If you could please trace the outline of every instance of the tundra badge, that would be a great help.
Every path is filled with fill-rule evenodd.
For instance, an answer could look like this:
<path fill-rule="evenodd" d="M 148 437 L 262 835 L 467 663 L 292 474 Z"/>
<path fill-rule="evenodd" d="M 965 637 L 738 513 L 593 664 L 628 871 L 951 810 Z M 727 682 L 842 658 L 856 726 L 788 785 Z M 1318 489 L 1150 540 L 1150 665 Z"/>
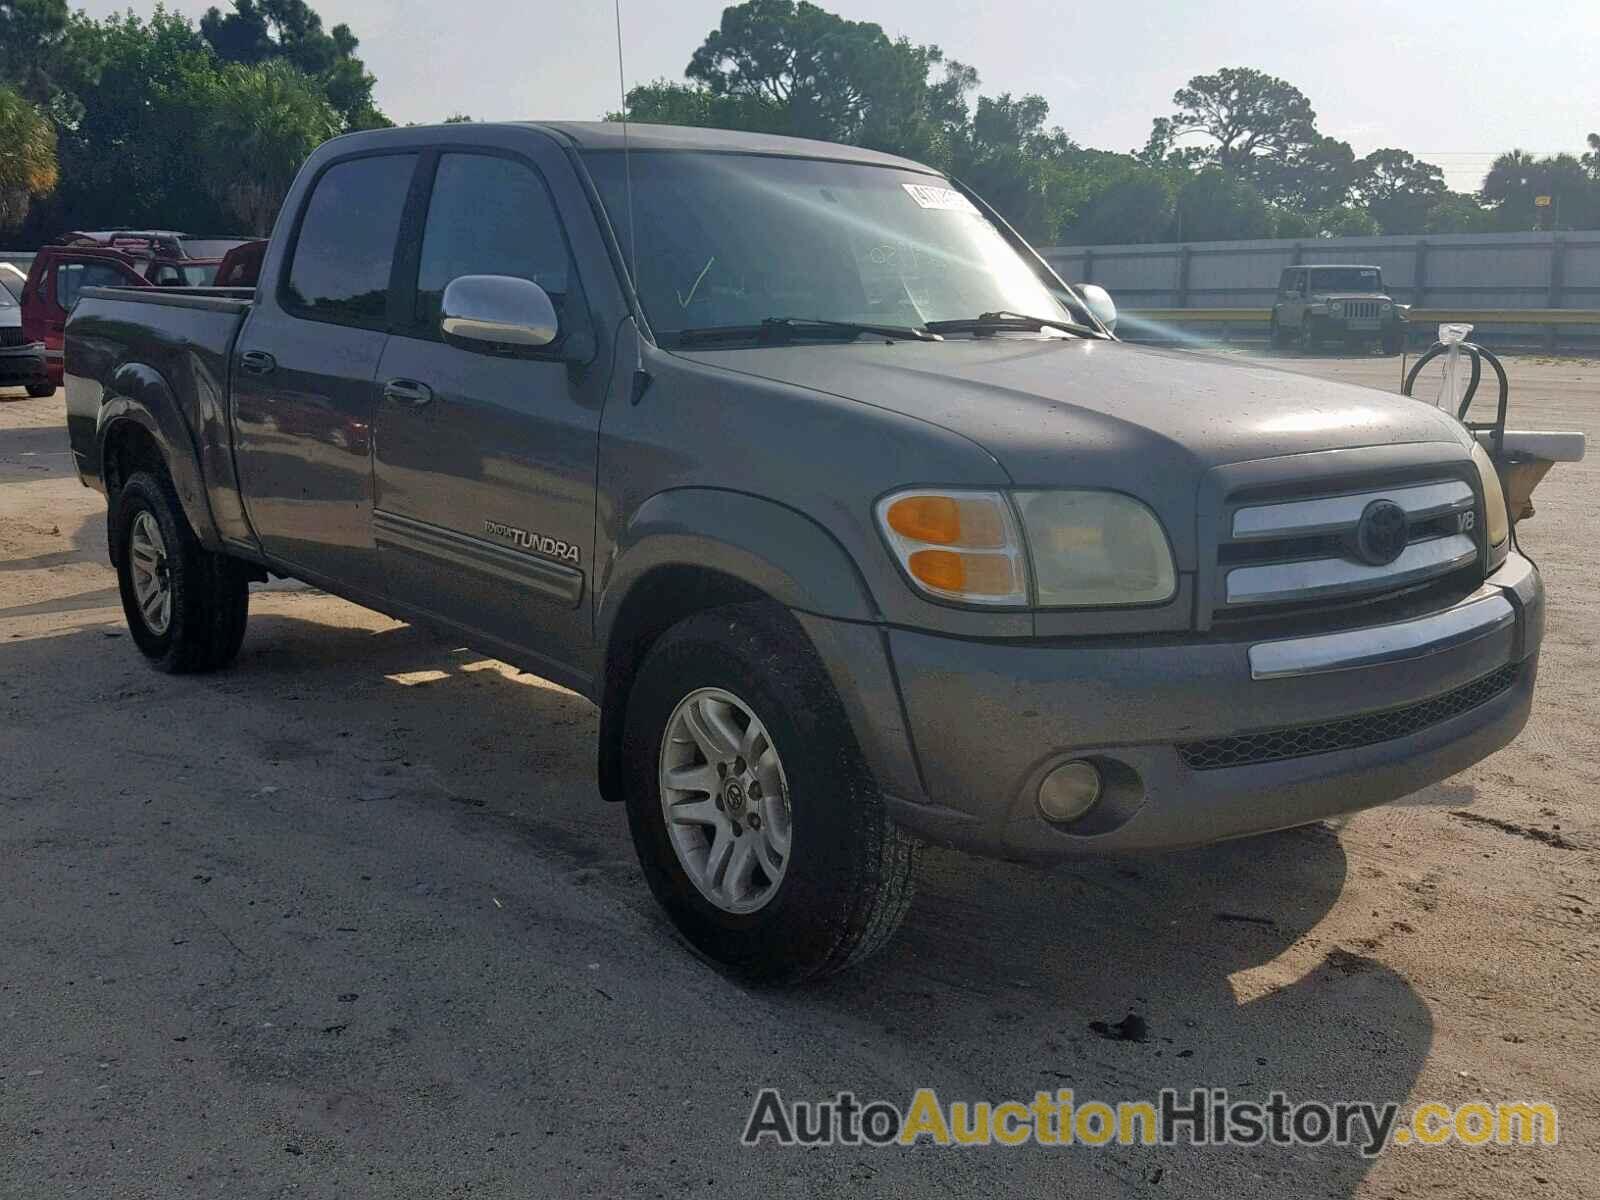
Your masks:
<path fill-rule="evenodd" d="M 578 546 L 563 541 L 491 520 L 485 520 L 485 530 L 488 535 L 543 556 L 567 562 L 576 565 L 581 560 Z"/>

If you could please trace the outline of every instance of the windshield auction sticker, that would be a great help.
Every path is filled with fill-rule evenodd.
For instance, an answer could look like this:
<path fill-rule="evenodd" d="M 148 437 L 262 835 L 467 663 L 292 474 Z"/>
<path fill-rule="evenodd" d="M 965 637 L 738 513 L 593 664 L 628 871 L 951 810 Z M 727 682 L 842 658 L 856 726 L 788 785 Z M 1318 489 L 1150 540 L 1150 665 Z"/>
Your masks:
<path fill-rule="evenodd" d="M 1545 1102 L 1421 1103 L 1404 1119 L 1396 1102 L 1297 1100 L 1275 1091 L 1264 1100 L 1237 1100 L 1223 1088 L 1163 1089 L 1154 1100 L 1120 1101 L 1079 1100 L 1072 1089 L 1036 1093 L 1031 1101 L 941 1100 L 933 1088 L 918 1089 L 904 1105 L 885 1100 L 862 1101 L 844 1091 L 827 1100 L 785 1102 L 779 1090 L 767 1087 L 758 1095 L 739 1140 L 750 1147 L 769 1140 L 785 1146 L 837 1145 L 908 1148 L 924 1141 L 941 1146 L 1213 1146 L 1349 1146 L 1371 1159 L 1392 1146 L 1555 1146 L 1560 1139 L 1556 1107 Z"/>
<path fill-rule="evenodd" d="M 923 184 L 903 183 L 902 187 L 921 208 L 927 209 L 965 213 L 971 215 L 981 215 L 975 205 L 965 196 L 955 189 Z"/>

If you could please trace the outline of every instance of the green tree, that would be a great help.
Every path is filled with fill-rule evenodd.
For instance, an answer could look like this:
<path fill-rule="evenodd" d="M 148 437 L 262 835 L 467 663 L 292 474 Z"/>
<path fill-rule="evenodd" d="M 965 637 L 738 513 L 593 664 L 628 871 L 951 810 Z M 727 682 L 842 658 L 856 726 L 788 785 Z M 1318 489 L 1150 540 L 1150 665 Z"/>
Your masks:
<path fill-rule="evenodd" d="M 211 190 L 245 226 L 246 231 L 263 237 L 270 232 L 283 199 L 303 162 L 313 149 L 340 130 L 340 118 L 317 82 L 283 59 L 271 59 L 253 65 L 229 64 L 212 83 L 208 91 L 207 176 Z"/>
<path fill-rule="evenodd" d="M 734 96 L 716 94 L 703 85 L 681 84 L 662 79 L 630 88 L 626 97 L 628 119 L 639 122 L 764 132 L 780 132 L 787 127 L 787 115 L 777 104 L 761 96 L 746 95 Z M 607 113 L 607 120 L 621 120 L 621 113 Z"/>
<path fill-rule="evenodd" d="M 1175 216 L 1174 189 L 1170 173 L 1133 162 L 1125 162 L 1107 185 L 1097 190 L 1085 204 L 1080 216 L 1065 232 L 1065 240 L 1073 244 L 1093 245 L 1150 243 L 1165 240 L 1171 233 Z"/>
<path fill-rule="evenodd" d="M 938 47 L 914 45 L 906 39 L 891 40 L 877 23 L 849 21 L 804 0 L 750 0 L 724 9 L 720 24 L 694 53 L 685 73 L 718 97 L 738 97 L 771 104 L 785 115 L 784 133 L 917 154 L 936 141 L 928 107 L 928 72 L 943 59 Z"/>
<path fill-rule="evenodd" d="M 1272 233 L 1272 220 L 1266 203 L 1251 185 L 1217 168 L 1208 168 L 1191 176 L 1178 192 L 1175 203 L 1173 240 L 1186 241 L 1243 240 L 1269 237 Z"/>
<path fill-rule="evenodd" d="M 1258 155 L 1284 162 L 1317 141 L 1316 115 L 1305 95 L 1288 82 L 1251 68 L 1224 68 L 1213 74 L 1196 76 L 1173 95 L 1177 110 L 1168 121 L 1168 141 L 1194 134 L 1204 135 L 1215 145 L 1210 155 L 1219 166 L 1246 174 Z"/>
<path fill-rule="evenodd" d="M 1492 231 L 1494 227 L 1494 216 L 1482 206 L 1473 195 L 1448 191 L 1438 197 L 1428 212 L 1421 232 L 1431 234 L 1479 233 Z"/>
<path fill-rule="evenodd" d="M 56 62 L 69 20 L 67 0 L 0 0 L 0 78 L 9 81 L 24 98 L 36 105 L 46 105 L 53 99 L 52 69 Z"/>
<path fill-rule="evenodd" d="M 1494 210 L 1496 227 L 1508 230 L 1595 228 L 1600 222 L 1600 192 L 1579 158 L 1566 153 L 1540 159 L 1520 150 L 1512 150 L 1498 157 L 1486 175 L 1480 194 L 1482 201 Z M 1542 206 L 1535 203 L 1538 196 L 1550 197 L 1550 204 Z"/>
<path fill-rule="evenodd" d="M 9 229 L 21 224 L 35 198 L 48 194 L 55 188 L 58 178 L 55 131 L 51 123 L 31 104 L 10 87 L 0 87 L 0 153 L 0 228 Z"/>
<path fill-rule="evenodd" d="M 372 93 L 375 80 L 356 53 L 360 42 L 345 23 L 324 31 L 321 17 L 302 0 L 233 0 L 233 11 L 225 13 L 215 6 L 200 19 L 201 33 L 223 61 L 251 65 L 282 58 L 320 84 L 328 102 L 340 115 L 346 129 L 383 127 L 391 123 L 373 106 Z"/>
<path fill-rule="evenodd" d="M 1366 155 L 1355 165 L 1354 196 L 1371 214 L 1384 234 L 1415 234 L 1423 231 L 1431 211 L 1446 191 L 1442 170 L 1437 166 L 1418 159 L 1410 153 L 1396 148 L 1383 148 Z"/>
<path fill-rule="evenodd" d="M 65 31 L 53 84 L 71 101 L 57 105 L 62 181 L 50 206 L 35 211 L 44 221 L 35 232 L 40 237 L 69 228 L 161 227 L 213 231 L 226 227 L 226 215 L 207 192 L 203 165 L 205 85 L 215 72 L 215 58 L 187 19 L 158 7 L 147 22 L 130 13 L 95 21 L 81 12 L 73 15 Z"/>

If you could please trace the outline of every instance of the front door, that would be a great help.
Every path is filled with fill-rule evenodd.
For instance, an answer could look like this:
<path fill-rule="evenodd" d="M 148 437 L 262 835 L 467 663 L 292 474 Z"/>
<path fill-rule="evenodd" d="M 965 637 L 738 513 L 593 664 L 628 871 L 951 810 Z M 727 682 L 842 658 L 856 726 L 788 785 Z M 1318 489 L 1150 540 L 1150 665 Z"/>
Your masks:
<path fill-rule="evenodd" d="M 593 342 L 585 300 L 556 207 L 536 165 L 521 157 L 468 150 L 438 154 L 416 261 L 409 330 L 396 330 L 385 346 L 378 375 L 383 393 L 376 428 L 376 538 L 390 595 L 397 603 L 426 610 L 539 660 L 555 678 L 574 679 L 569 670 L 586 660 L 591 628 L 588 588 L 592 578 L 597 444 L 604 375 L 577 362 Z M 483 274 L 513 276 L 539 283 L 551 296 L 561 320 L 561 338 L 546 350 L 510 354 L 445 340 L 439 328 L 442 291 L 456 277 Z M 559 157 L 550 167 L 570 170 Z"/>
<path fill-rule="evenodd" d="M 334 162 L 316 180 L 294 236 L 286 277 L 276 293 L 263 287 L 238 339 L 232 371 L 236 461 L 250 521 L 266 553 L 295 573 L 336 586 L 359 598 L 380 597 L 384 590 L 372 532 L 372 430 L 381 389 L 376 377 L 387 337 L 391 279 L 402 216 L 420 155 L 413 152 L 361 157 Z"/>

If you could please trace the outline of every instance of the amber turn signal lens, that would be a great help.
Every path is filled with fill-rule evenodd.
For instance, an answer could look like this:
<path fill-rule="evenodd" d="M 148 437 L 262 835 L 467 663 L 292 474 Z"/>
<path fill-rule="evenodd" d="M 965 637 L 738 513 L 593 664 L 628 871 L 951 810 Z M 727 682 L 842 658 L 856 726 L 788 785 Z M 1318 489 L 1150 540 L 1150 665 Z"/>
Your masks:
<path fill-rule="evenodd" d="M 910 540 L 935 545 L 958 546 L 977 549 L 1001 548 L 1007 543 L 1004 519 L 994 500 L 957 498 L 937 495 L 913 495 L 896 501 L 888 507 L 885 517 L 890 529 Z"/>
<path fill-rule="evenodd" d="M 975 596 L 1006 596 L 1018 591 L 1019 585 L 1012 560 L 1008 556 L 968 554 L 945 550 L 919 550 L 909 556 L 908 565 L 913 577 L 926 586 L 940 591 Z"/>

